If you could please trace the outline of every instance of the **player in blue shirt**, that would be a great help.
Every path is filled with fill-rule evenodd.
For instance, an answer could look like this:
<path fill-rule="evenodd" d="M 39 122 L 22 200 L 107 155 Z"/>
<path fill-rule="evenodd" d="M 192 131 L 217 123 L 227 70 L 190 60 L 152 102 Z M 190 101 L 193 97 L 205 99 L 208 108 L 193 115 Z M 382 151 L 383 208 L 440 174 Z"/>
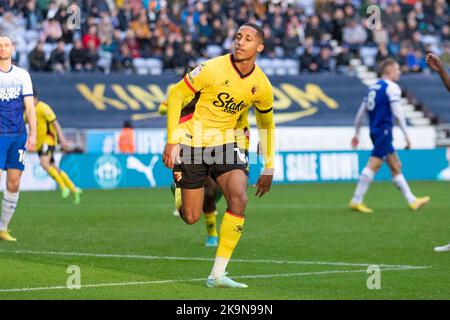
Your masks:
<path fill-rule="evenodd" d="M 26 150 L 34 151 L 36 140 L 36 119 L 31 78 L 27 71 L 16 66 L 12 65 L 11 59 L 14 47 L 10 37 L 4 35 L 0 35 L 0 180 L 2 171 L 7 170 L 6 189 L 3 195 L 2 207 L 0 221 L 0 240 L 11 241 L 17 241 L 9 234 L 8 226 L 14 213 L 19 197 L 19 190 L 20 180 L 24 167 Z M 30 132 L 27 138 L 27 133 L 24 120 L 24 112 L 25 110 Z"/>
<path fill-rule="evenodd" d="M 400 190 L 408 202 L 410 209 L 417 210 L 430 201 L 429 197 L 416 198 L 412 192 L 401 171 L 401 163 L 392 144 L 393 140 L 392 134 L 394 123 L 394 117 L 398 120 L 399 125 L 406 139 L 406 149 L 409 149 L 411 144 L 407 131 L 406 121 L 400 108 L 401 104 L 401 88 L 395 83 L 399 78 L 401 73 L 399 65 L 395 60 L 387 59 L 380 64 L 381 78 L 377 83 L 371 86 L 368 93 L 360 107 L 355 120 L 355 135 L 352 140 L 352 147 L 355 148 L 359 145 L 359 133 L 363 120 L 365 114 L 368 113 L 370 125 L 370 135 L 374 148 L 370 158 L 366 166 L 362 171 L 353 197 L 350 203 L 350 208 L 353 210 L 368 213 L 374 212 L 363 203 L 363 198 L 369 187 L 375 175 L 382 165 L 385 160 L 390 168 L 394 185 Z"/>

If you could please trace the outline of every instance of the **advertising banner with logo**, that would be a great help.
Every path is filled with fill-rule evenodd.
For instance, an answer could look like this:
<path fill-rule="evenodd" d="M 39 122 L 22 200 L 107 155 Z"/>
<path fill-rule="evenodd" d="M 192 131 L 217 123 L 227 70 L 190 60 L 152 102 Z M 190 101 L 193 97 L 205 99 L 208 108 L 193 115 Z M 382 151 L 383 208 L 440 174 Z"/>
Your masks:
<path fill-rule="evenodd" d="M 51 74 L 33 74 L 32 78 L 40 93 L 40 98 L 54 108 L 56 114 L 63 127 L 92 129 L 97 128 L 121 128 L 124 120 L 129 119 L 133 120 L 134 126 L 140 128 L 164 128 L 166 124 L 166 118 L 158 113 L 159 104 L 164 100 L 169 86 L 181 80 L 180 76 L 172 75 L 150 76 L 111 74 L 107 76 L 94 74 L 67 74 L 63 75 Z M 276 76 L 270 77 L 273 87 L 275 100 L 274 107 L 275 122 L 279 126 L 333 126 L 352 125 L 355 114 L 366 91 L 366 87 L 357 78 L 341 75 L 308 75 L 307 77 L 301 76 Z M 250 120 L 252 124 L 257 123 L 251 113 Z"/>
<path fill-rule="evenodd" d="M 91 154 L 81 155 L 71 154 L 64 157 L 61 162 L 61 166 L 73 179 L 76 184 L 83 188 L 106 189 L 144 187 L 167 187 L 173 182 L 172 172 L 163 166 L 161 154 L 138 155 L 110 154 Z M 277 154 L 274 183 L 334 182 L 346 182 L 356 181 L 360 172 L 365 165 L 370 155 L 369 151 L 320 151 L 316 152 L 282 152 Z M 417 150 L 399 151 L 399 155 L 402 160 L 404 173 L 408 180 L 450 180 L 450 168 L 445 149 L 437 149 L 433 150 Z M 262 165 L 258 162 L 258 158 L 253 152 L 250 156 L 250 184 L 255 183 L 262 169 Z M 380 181 L 389 181 L 391 177 L 388 169 L 384 167 L 375 178 Z"/>
<path fill-rule="evenodd" d="M 305 151 L 320 150 L 324 151 L 333 150 L 352 150 L 350 142 L 354 134 L 354 127 L 279 127 L 276 134 L 277 142 L 277 151 L 281 152 L 286 151 Z M 91 153 L 119 153 L 119 149 L 118 145 L 120 130 L 116 129 L 108 130 L 86 130 L 86 152 Z M 164 149 L 166 141 L 166 129 L 136 129 L 135 134 L 135 150 L 136 154 L 162 153 Z M 411 127 L 408 132 L 414 149 L 434 149 L 436 145 L 436 130 L 432 127 Z M 373 146 L 369 136 L 368 128 L 361 128 L 361 140 L 359 148 L 362 150 L 371 150 Z M 405 145 L 404 136 L 400 129 L 396 127 L 393 132 L 394 140 L 394 147 L 401 150 Z M 250 150 L 256 153 L 258 138 L 258 132 L 257 128 L 251 128 Z"/>

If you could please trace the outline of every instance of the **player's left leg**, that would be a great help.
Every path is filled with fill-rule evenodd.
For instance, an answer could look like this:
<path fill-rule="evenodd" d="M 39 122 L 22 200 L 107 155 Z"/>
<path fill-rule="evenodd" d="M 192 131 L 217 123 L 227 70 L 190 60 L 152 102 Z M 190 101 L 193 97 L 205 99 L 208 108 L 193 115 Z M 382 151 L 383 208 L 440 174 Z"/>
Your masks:
<path fill-rule="evenodd" d="M 247 188 L 248 178 L 245 172 L 240 169 L 236 169 L 223 173 L 217 177 L 216 181 L 221 189 L 226 200 L 228 208 L 224 215 L 220 229 L 219 238 L 219 242 L 213 267 L 207 282 L 207 287 L 225 287 L 246 288 L 247 285 L 233 281 L 226 276 L 226 267 L 237 244 L 242 234 L 245 217 L 244 213 L 247 203 Z"/>
<path fill-rule="evenodd" d="M 362 171 L 359 178 L 355 191 L 350 203 L 350 208 L 355 211 L 366 213 L 370 213 L 374 211 L 367 207 L 363 202 L 364 197 L 368 190 L 376 174 L 380 168 L 384 161 L 380 158 L 375 156 L 371 156 L 366 166 Z"/>
<path fill-rule="evenodd" d="M 38 152 L 40 160 L 41 167 L 47 172 L 58 185 L 61 191 L 61 195 L 64 200 L 70 195 L 70 191 L 66 185 L 63 178 L 62 178 L 58 169 L 54 165 L 51 160 L 52 158 L 52 153 L 49 146 L 44 145 L 40 151 Z"/>
<path fill-rule="evenodd" d="M 390 168 L 393 182 L 396 187 L 400 190 L 407 201 L 411 209 L 417 210 L 426 204 L 430 201 L 430 197 L 426 196 L 427 197 L 415 197 L 410 188 L 403 174 L 402 173 L 401 162 L 396 152 L 387 155 L 387 163 Z"/>
<path fill-rule="evenodd" d="M 220 190 L 215 182 L 209 177 L 208 178 L 205 183 L 205 192 L 203 204 L 203 211 L 205 218 L 205 222 L 207 233 L 207 238 L 204 246 L 213 247 L 217 247 L 218 243 L 218 234 L 216 228 L 216 220 L 217 212 L 216 203 L 220 198 L 219 194 L 221 194 Z"/>

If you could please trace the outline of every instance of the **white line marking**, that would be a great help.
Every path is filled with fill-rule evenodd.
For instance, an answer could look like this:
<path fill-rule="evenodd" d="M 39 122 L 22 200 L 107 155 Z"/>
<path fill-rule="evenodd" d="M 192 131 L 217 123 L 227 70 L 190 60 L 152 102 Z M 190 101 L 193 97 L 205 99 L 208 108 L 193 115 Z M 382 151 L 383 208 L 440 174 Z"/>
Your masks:
<path fill-rule="evenodd" d="M 43 255 L 66 256 L 92 257 L 107 258 L 130 259 L 155 260 L 168 260 L 191 261 L 213 261 L 213 258 L 195 257 L 158 256 L 136 255 L 110 254 L 89 253 L 67 252 L 41 251 L 23 250 L 9 251 L 0 249 L 0 253 L 15 254 L 26 254 Z M 314 265 L 346 266 L 362 267 L 366 267 L 370 265 L 377 265 L 381 267 L 388 268 L 417 269 L 423 269 L 430 268 L 430 266 L 393 265 L 388 264 L 366 263 L 327 262 L 315 261 L 293 261 L 273 260 L 251 259 L 233 259 L 232 262 L 247 263 L 260 263 L 283 264 Z"/>
<path fill-rule="evenodd" d="M 206 281 L 206 278 L 195 278 L 193 279 L 180 279 L 176 280 L 174 279 L 150 281 L 136 281 L 112 283 L 107 283 L 91 284 L 81 285 L 80 288 L 89 288 L 110 287 L 127 286 L 161 284 Z M 361 270 L 338 270 L 314 272 L 291 273 L 277 274 L 246 275 L 236 276 L 232 278 L 236 279 L 247 279 L 266 278 L 291 277 L 321 275 L 347 273 L 367 273 L 366 268 Z M 48 287 L 13 288 L 11 289 L 0 289 L 0 293 L 13 292 L 26 292 L 50 290 L 65 290 L 63 289 L 72 290 L 67 288 L 67 286 L 50 286 Z M 416 269 L 421 269 L 419 268 L 387 268 L 382 271 L 400 271 Z"/>

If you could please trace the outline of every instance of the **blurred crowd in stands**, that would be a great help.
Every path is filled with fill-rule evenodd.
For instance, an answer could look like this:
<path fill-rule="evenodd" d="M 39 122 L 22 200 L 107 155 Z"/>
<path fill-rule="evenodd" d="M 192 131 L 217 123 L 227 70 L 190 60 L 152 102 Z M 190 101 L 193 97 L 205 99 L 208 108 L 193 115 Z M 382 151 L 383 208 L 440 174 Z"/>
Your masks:
<path fill-rule="evenodd" d="M 183 0 L 16 0 L 0 0 L 0 33 L 11 35 L 17 48 L 13 61 L 33 71 L 58 72 L 106 72 L 115 71 L 131 73 L 135 69 L 134 59 L 159 59 L 163 70 L 183 73 L 196 65 L 199 60 L 230 52 L 235 32 L 240 24 L 249 21 L 261 25 L 265 34 L 265 49 L 260 58 L 288 59 L 298 61 L 299 72 L 345 72 L 352 58 L 359 58 L 372 69 L 383 58 L 392 57 L 398 60 L 404 72 L 421 72 L 426 69 L 425 56 L 428 51 L 436 52 L 450 66 L 450 44 L 449 7 L 445 0 L 390 0 L 368 1 L 346 0 Z M 379 17 L 367 13 L 367 7 L 374 4 L 379 5 L 381 26 L 372 27 Z"/>

